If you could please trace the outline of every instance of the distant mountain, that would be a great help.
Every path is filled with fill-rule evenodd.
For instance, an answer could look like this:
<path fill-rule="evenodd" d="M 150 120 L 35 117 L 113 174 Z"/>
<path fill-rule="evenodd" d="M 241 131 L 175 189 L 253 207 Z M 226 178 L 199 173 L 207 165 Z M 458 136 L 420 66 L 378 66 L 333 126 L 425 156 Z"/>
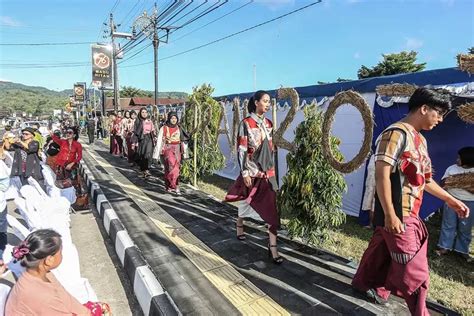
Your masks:
<path fill-rule="evenodd" d="M 51 90 L 44 87 L 36 86 L 29 86 L 17 83 L 0 81 L 0 108 L 2 113 L 25 112 L 34 116 L 38 116 L 52 114 L 54 109 L 63 109 L 68 101 L 69 103 L 69 96 L 73 94 L 73 90 L 69 89 L 58 91 Z M 189 94 L 181 92 L 160 92 L 158 97 L 182 98 L 186 98 Z M 140 90 L 142 96 L 153 96 L 153 92 L 151 91 Z M 126 95 L 121 95 L 122 97 L 126 97 Z"/>
<path fill-rule="evenodd" d="M 0 108 L 3 110 L 2 113 L 25 112 L 34 116 L 39 116 L 48 114 L 52 114 L 53 110 L 64 108 L 69 99 L 67 95 L 61 92 L 50 90 L 43 87 L 31 86 L 10 82 L 0 82 Z"/>

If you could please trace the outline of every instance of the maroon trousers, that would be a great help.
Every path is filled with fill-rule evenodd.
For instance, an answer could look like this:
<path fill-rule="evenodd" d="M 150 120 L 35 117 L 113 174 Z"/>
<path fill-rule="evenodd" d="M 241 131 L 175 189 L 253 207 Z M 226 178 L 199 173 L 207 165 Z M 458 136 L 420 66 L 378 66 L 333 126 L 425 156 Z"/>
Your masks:
<path fill-rule="evenodd" d="M 403 221 L 406 227 L 405 233 L 399 234 L 388 233 L 381 227 L 377 227 L 362 258 L 351 285 L 362 291 L 366 291 L 370 289 L 375 289 L 378 295 L 387 300 L 391 292 L 404 298 L 412 315 L 422 316 L 429 315 L 426 305 L 426 301 L 429 284 L 429 272 L 427 255 L 428 233 L 424 224 L 419 217 L 405 217 Z"/>

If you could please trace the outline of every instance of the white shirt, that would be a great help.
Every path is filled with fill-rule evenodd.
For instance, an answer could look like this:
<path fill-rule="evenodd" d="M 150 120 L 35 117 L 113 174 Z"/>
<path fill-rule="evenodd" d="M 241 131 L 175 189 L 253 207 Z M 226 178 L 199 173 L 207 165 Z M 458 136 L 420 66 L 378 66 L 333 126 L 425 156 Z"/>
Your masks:
<path fill-rule="evenodd" d="M 465 201 L 474 201 L 474 194 L 469 192 L 464 189 L 450 188 L 446 190 L 452 195 L 458 199 Z M 464 168 L 459 166 L 455 164 L 456 165 L 452 165 L 446 169 L 444 176 L 443 175 L 442 179 L 448 178 L 447 177 L 459 174 L 469 173 L 473 173 L 474 172 L 474 168 Z"/>

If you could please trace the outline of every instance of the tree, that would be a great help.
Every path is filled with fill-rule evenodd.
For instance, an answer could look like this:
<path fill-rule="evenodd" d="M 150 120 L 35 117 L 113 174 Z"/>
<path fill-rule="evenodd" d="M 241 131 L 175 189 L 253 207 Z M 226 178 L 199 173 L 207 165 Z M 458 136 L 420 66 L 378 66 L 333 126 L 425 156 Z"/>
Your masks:
<path fill-rule="evenodd" d="M 369 68 L 364 65 L 358 70 L 358 78 L 361 79 L 373 77 L 391 75 L 405 73 L 411 73 L 421 71 L 425 69 L 427 63 L 416 64 L 417 52 L 413 51 L 407 52 L 408 51 L 403 51 L 399 53 L 387 54 L 383 54 L 383 61 L 379 62 L 375 67 Z"/>
<path fill-rule="evenodd" d="M 130 86 L 123 86 L 122 88 L 121 86 L 120 96 L 123 97 L 140 97 L 143 91 L 141 89 Z"/>
<path fill-rule="evenodd" d="M 188 132 L 192 132 L 192 138 L 197 140 L 197 175 L 198 179 L 205 175 L 209 175 L 225 166 L 225 158 L 220 149 L 218 142 L 220 123 L 223 111 L 219 103 L 211 96 L 214 90 L 210 84 L 204 84 L 199 87 L 194 87 L 192 95 L 188 99 L 184 118 L 182 120 L 182 124 Z M 194 175 L 193 160 L 190 159 L 183 162 L 181 170 L 181 175 L 185 181 L 191 181 Z M 197 127 L 194 127 L 194 112 L 197 111 L 198 122 Z M 194 142 L 190 141 L 190 152 Z"/>
<path fill-rule="evenodd" d="M 323 114 L 316 106 L 309 106 L 304 109 L 305 120 L 296 129 L 294 142 L 297 149 L 287 155 L 288 172 L 283 179 L 283 184 L 278 194 L 278 205 L 283 216 L 289 220 L 287 224 L 289 236 L 301 238 L 306 242 L 313 244 L 317 244 L 329 238 L 328 229 L 332 227 L 337 227 L 345 221 L 345 213 L 341 212 L 342 202 L 342 196 L 346 189 L 346 184 L 342 175 L 331 167 L 328 161 L 324 158 L 321 146 Z M 330 137 L 331 152 L 339 159 L 343 158 L 338 148 L 339 140 L 335 137 Z"/>
<path fill-rule="evenodd" d="M 470 47 L 469 49 L 468 47 L 468 53 L 470 54 L 474 54 L 474 47 Z"/>

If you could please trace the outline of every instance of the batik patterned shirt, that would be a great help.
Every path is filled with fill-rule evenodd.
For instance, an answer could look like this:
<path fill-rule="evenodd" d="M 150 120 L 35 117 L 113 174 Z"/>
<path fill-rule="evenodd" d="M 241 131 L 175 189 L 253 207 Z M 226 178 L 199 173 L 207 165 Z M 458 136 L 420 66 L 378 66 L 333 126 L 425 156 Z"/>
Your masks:
<path fill-rule="evenodd" d="M 376 140 L 377 149 L 375 155 L 375 161 L 383 161 L 393 166 L 393 171 L 398 167 L 402 189 L 402 197 L 401 201 L 402 205 L 403 216 L 418 216 L 422 201 L 424 188 L 426 183 L 431 181 L 432 175 L 432 170 L 431 161 L 429 157 L 426 140 L 423 136 L 410 125 L 402 122 L 398 122 L 388 127 Z M 396 129 L 402 129 L 404 133 Z"/>
<path fill-rule="evenodd" d="M 273 148 L 272 140 L 273 124 L 268 118 L 259 118 L 254 112 L 249 116 L 240 122 L 237 144 L 238 159 L 241 170 L 241 173 L 243 177 L 247 176 L 261 178 L 268 178 L 276 176 L 273 168 L 265 172 L 261 170 L 258 164 L 253 161 L 252 160 L 253 153 L 261 146 L 265 138 L 268 137 L 269 145 Z"/>

